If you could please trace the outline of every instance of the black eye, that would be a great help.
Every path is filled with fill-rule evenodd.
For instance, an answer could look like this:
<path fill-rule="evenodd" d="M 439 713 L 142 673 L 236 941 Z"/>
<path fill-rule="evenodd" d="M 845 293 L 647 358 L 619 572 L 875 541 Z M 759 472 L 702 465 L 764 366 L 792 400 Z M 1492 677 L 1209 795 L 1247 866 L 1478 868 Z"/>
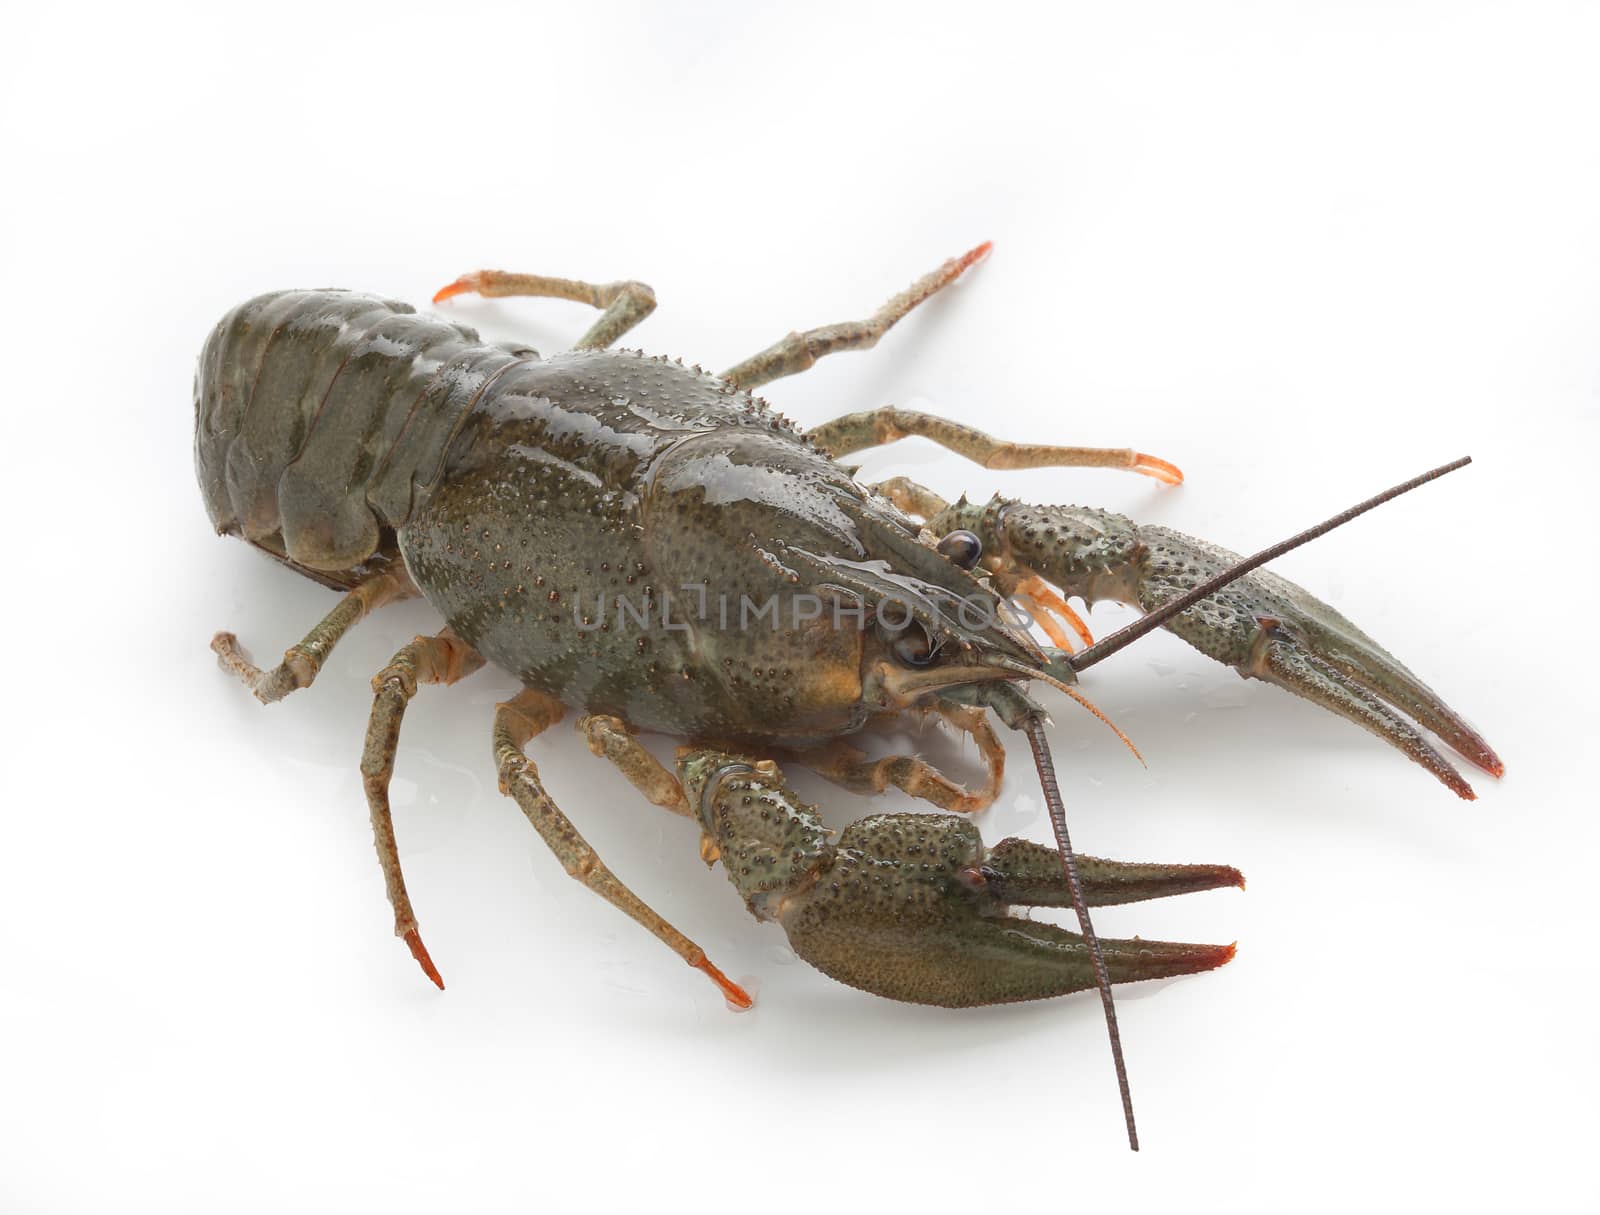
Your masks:
<path fill-rule="evenodd" d="M 982 556 L 983 548 L 980 538 L 971 531 L 958 529 L 947 534 L 938 542 L 937 551 L 962 569 L 971 570 Z"/>
<path fill-rule="evenodd" d="M 893 641 L 893 650 L 896 658 L 907 666 L 922 667 L 930 665 L 936 657 L 937 649 L 926 629 L 921 625 L 913 621 L 900 631 Z"/>

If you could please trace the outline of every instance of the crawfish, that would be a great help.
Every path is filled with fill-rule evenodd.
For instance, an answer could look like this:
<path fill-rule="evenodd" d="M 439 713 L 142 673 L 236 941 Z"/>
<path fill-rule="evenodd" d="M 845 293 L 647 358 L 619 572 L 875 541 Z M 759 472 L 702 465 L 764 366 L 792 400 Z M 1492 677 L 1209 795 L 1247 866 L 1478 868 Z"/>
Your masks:
<path fill-rule="evenodd" d="M 268 703 L 311 684 L 338 639 L 371 610 L 421 594 L 448 625 L 403 647 L 373 680 L 374 704 L 360 767 L 395 929 L 433 982 L 444 984 L 421 938 L 399 859 L 387 795 L 404 712 L 421 684 L 450 684 L 491 662 L 520 680 L 523 691 L 496 709 L 492 739 L 499 780 L 571 875 L 643 926 L 743 1008 L 751 998 L 608 868 L 547 791 L 525 745 L 573 708 L 590 749 L 615 763 L 648 800 L 697 824 L 706 862 L 718 861 L 754 916 L 781 924 L 797 954 L 838 981 L 897 1000 L 965 1007 L 1048 997 L 1099 986 L 1111 1017 L 1109 984 L 1207 971 L 1230 959 L 1233 947 L 1094 937 L 1086 908 L 1243 884 L 1231 866 L 1121 863 L 1070 853 L 1031 680 L 1075 695 L 1076 674 L 1127 638 L 1072 653 L 1070 631 L 1092 641 L 1066 600 L 1129 602 L 1212 658 L 1323 705 L 1392 743 L 1464 798 L 1472 790 L 1421 730 L 1493 775 L 1503 766 L 1482 738 L 1399 662 L 1338 613 L 1296 586 L 1205 542 L 1093 508 L 947 500 L 905 479 L 863 486 L 840 457 L 918 435 L 992 468 L 1112 466 L 1179 483 L 1175 466 L 1137 451 L 1006 443 L 958 422 L 893 407 L 853 413 L 803 432 L 751 392 L 835 352 L 862 349 L 988 252 L 986 244 L 926 275 L 866 320 L 795 333 L 720 374 L 612 346 L 655 307 L 649 287 L 483 271 L 461 277 L 434 297 L 534 295 L 589 303 L 602 314 L 572 350 L 548 358 L 376 296 L 342 291 L 286 291 L 259 296 L 227 313 L 205 343 L 196 380 L 196 466 L 211 522 L 344 595 L 275 668 L 259 670 L 227 632 L 212 641 L 221 663 Z M 997 795 L 1005 758 L 989 712 L 1029 734 L 1062 850 L 1012 838 L 988 848 L 968 818 Z M 902 713 L 933 715 L 974 739 L 987 768 L 982 787 L 967 788 L 918 754 L 872 759 L 849 740 L 871 722 Z M 872 814 L 834 835 L 785 780 L 780 759 L 863 793 L 896 787 L 951 814 Z M 1081 933 L 1029 919 L 1017 909 L 1072 905 Z M 670 770 L 638 741 L 642 730 L 684 739 Z M 1034 641 L 1029 612 L 1052 644 Z"/>

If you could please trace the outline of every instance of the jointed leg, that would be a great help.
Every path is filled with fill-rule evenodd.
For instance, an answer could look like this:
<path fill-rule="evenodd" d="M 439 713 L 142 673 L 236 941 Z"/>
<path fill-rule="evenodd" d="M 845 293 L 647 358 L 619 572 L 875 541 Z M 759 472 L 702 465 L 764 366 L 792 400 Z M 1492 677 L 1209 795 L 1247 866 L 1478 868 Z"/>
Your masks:
<path fill-rule="evenodd" d="M 741 388 L 752 388 L 808 369 L 820 358 L 836 352 L 869 349 L 898 321 L 918 305 L 954 280 L 989 251 L 991 245 L 986 242 L 959 257 L 951 259 L 892 298 L 867 320 L 841 323 L 801 332 L 793 332 L 775 344 L 724 372 L 721 378 Z"/>
<path fill-rule="evenodd" d="M 900 510 L 919 519 L 928 520 L 946 509 L 949 503 L 932 490 L 904 476 L 896 476 L 873 485 L 872 489 L 887 498 Z"/>
<path fill-rule="evenodd" d="M 1062 627 L 1062 621 L 1073 630 L 1085 646 L 1093 645 L 1093 638 L 1087 625 L 1056 590 L 1035 573 L 1020 578 L 1002 573 L 996 580 L 1006 595 L 1022 602 L 1056 648 L 1072 653 L 1074 648 Z"/>
<path fill-rule="evenodd" d="M 642 925 L 693 967 L 707 974 L 732 1004 L 743 1009 L 753 1004 L 751 998 L 709 961 L 702 949 L 684 936 L 627 888 L 606 866 L 544 790 L 534 763 L 522 752 L 527 741 L 560 719 L 564 709 L 558 702 L 529 688 L 497 708 L 494 730 L 495 757 L 502 791 L 513 797 L 567 871 L 573 877 Z"/>
<path fill-rule="evenodd" d="M 648 316 L 657 306 L 653 290 L 645 284 L 635 281 L 621 281 L 603 284 L 538 275 L 522 274 L 493 270 L 481 270 L 464 275 L 435 294 L 433 302 L 438 303 L 457 295 L 472 292 L 488 297 L 527 296 L 562 299 L 582 303 L 604 310 L 602 315 L 576 344 L 574 349 L 605 349 Z"/>
<path fill-rule="evenodd" d="M 841 739 L 795 755 L 794 759 L 841 787 L 860 794 L 879 794 L 892 785 L 943 810 L 965 814 L 980 812 L 991 805 L 1001 785 L 1005 763 L 1005 750 L 989 724 L 984 709 L 952 706 L 939 708 L 946 720 L 976 742 L 988 774 L 983 788 L 971 792 L 917 756 L 901 755 L 872 760 L 862 751 Z"/>
<path fill-rule="evenodd" d="M 298 643 L 285 652 L 283 662 L 266 673 L 252 664 L 231 632 L 218 632 L 210 645 L 218 656 L 220 666 L 240 678 L 262 703 L 272 703 L 313 682 L 328 654 L 347 631 L 372 611 L 388 603 L 415 597 L 418 591 L 402 572 L 384 572 L 373 577 L 348 592 L 327 616 Z"/>
<path fill-rule="evenodd" d="M 1016 443 L 998 440 L 975 428 L 932 415 L 885 405 L 878 409 L 849 414 L 812 428 L 808 437 L 836 459 L 853 452 L 915 436 L 924 437 L 988 469 L 1009 470 L 1044 467 L 1100 467 L 1125 469 L 1151 476 L 1169 485 L 1182 483 L 1182 471 L 1164 460 L 1130 449 L 1112 449 Z"/>
<path fill-rule="evenodd" d="M 450 685 L 484 666 L 484 658 L 448 630 L 435 637 L 418 637 L 401 649 L 373 680 L 374 700 L 361 763 L 361 768 L 378 855 L 395 921 L 395 934 L 404 940 L 428 977 L 442 990 L 444 985 L 422 941 L 401 871 L 388 794 L 403 716 L 420 683 Z"/>
<path fill-rule="evenodd" d="M 584 736 L 592 753 L 610 760 L 650 802 L 680 815 L 692 816 L 678 779 L 660 763 L 637 739 L 620 718 L 607 715 L 587 715 L 579 719 L 576 727 Z"/>

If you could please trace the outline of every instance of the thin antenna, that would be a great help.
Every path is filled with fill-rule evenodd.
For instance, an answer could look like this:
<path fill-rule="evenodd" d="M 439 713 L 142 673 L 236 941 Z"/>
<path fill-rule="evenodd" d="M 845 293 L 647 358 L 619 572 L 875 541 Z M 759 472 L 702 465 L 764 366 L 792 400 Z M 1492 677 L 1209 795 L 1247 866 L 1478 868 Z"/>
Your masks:
<path fill-rule="evenodd" d="M 1236 563 L 1190 590 L 1065 660 L 1074 671 L 1081 671 L 1101 661 L 1233 581 L 1286 553 L 1399 496 L 1471 463 L 1469 455 L 1441 466 L 1372 497 L 1317 525 Z"/>
<path fill-rule="evenodd" d="M 1139 1146 L 1130 1092 L 1111 987 L 1100 944 L 1092 925 L 1081 887 L 1075 857 L 1069 837 L 1062 799 L 1045 733 L 1043 715 L 1034 711 L 1028 715 L 1023 725 L 1032 751 L 1064 869 L 1071 901 L 1090 955 L 1095 981 L 1101 997 L 1131 1150 L 1138 1151 Z"/>

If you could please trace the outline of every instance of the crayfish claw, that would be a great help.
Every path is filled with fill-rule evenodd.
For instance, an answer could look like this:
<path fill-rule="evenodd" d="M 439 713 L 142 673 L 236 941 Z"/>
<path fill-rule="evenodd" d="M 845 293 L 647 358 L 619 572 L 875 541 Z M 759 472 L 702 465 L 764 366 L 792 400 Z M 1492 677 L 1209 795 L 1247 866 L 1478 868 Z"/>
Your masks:
<path fill-rule="evenodd" d="M 1209 657 L 1234 668 L 1241 676 L 1269 681 L 1364 727 L 1403 752 L 1463 798 L 1474 798 L 1472 789 L 1422 733 L 1429 732 L 1471 764 L 1498 778 L 1505 766 L 1483 737 L 1437 694 L 1380 645 L 1324 601 L 1266 569 L 1258 568 L 1231 581 L 1165 621 L 1163 626 Z M 1040 506 L 996 496 L 987 503 L 956 502 L 935 513 L 926 526 L 937 537 L 958 529 L 973 532 L 1004 587 L 1038 604 L 1038 585 L 1055 584 L 1063 598 L 1081 597 L 1088 605 L 1109 598 L 1153 613 L 1239 563 L 1235 553 L 1164 527 L 1141 525 L 1113 512 L 1073 506 Z"/>
<path fill-rule="evenodd" d="M 1015 907 L 1065 907 L 1072 904 L 1059 853 L 1051 847 L 1011 837 L 988 849 L 970 819 L 954 814 L 892 813 L 860 819 L 833 839 L 811 805 L 801 800 L 776 767 L 713 748 L 686 747 L 679 752 L 678 770 L 690 806 L 696 807 L 732 883 L 756 917 L 780 923 L 797 955 L 840 982 L 889 998 L 953 1008 L 1046 998 L 1096 987 L 1094 960 L 1083 936 L 1009 912 Z M 1086 903 L 1106 905 L 1244 884 L 1240 872 L 1228 866 L 1136 864 L 1079 856 L 1077 864 Z M 1199 973 L 1231 960 L 1233 946 L 1099 939 L 1109 979 L 1115 983 Z"/>
<path fill-rule="evenodd" d="M 1272 643 L 1258 665 L 1259 669 L 1247 673 L 1283 688 L 1354 722 L 1391 744 L 1428 771 L 1464 800 L 1476 800 L 1476 793 L 1452 764 L 1415 728 L 1362 683 L 1297 647 Z"/>
<path fill-rule="evenodd" d="M 1071 662 L 1075 670 L 1085 670 L 1155 628 L 1163 625 L 1185 636 L 1181 618 L 1193 613 L 1201 632 L 1221 631 L 1224 650 L 1249 637 L 1247 664 L 1233 663 L 1242 675 L 1270 678 L 1377 731 L 1434 771 L 1463 798 L 1473 796 L 1463 781 L 1441 772 L 1431 749 L 1413 740 L 1409 729 L 1395 729 L 1385 713 L 1372 713 L 1374 703 L 1397 708 L 1434 732 L 1470 762 L 1499 777 L 1505 767 L 1481 737 L 1405 667 L 1328 605 L 1262 568 L 1267 563 L 1399 496 L 1471 463 L 1470 455 L 1445 463 L 1368 498 L 1245 559 L 1163 528 L 1133 529 L 1138 539 L 1134 561 L 1145 618 L 1108 637 Z M 1284 650 L 1278 643 L 1284 637 L 1294 643 L 1297 634 L 1308 655 L 1297 678 L 1283 678 Z M 1245 608 L 1258 629 L 1253 635 L 1239 628 Z M 1220 558 L 1223 567 L 1196 579 L 1194 573 Z M 1208 614 L 1233 618 L 1232 630 L 1204 618 Z M 1188 582 L 1179 593 L 1169 594 L 1175 570 L 1178 583 Z M 1197 647 L 1223 659 L 1199 640 L 1189 638 Z M 1293 619 L 1295 628 L 1284 628 L 1284 615 Z M 1147 600 L 1153 594 L 1162 601 L 1153 608 Z M 1343 694 L 1330 699 L 1330 686 Z"/>
<path fill-rule="evenodd" d="M 1246 882 L 1239 870 L 1231 866 L 1208 864 L 1174 864 L 1119 862 L 1081 854 L 1076 859 L 1086 904 L 1092 907 L 1116 905 L 1222 888 L 1244 888 Z M 1002 840 L 990 850 L 982 870 L 991 895 L 1009 905 L 1065 907 L 1071 904 L 1058 849 L 1015 837 Z"/>
<path fill-rule="evenodd" d="M 785 920 L 792 946 L 806 961 L 842 983 L 889 998 L 952 1008 L 1034 1000 L 1094 989 L 1097 985 L 1090 950 L 1083 937 L 1053 924 L 998 912 L 980 913 L 972 908 L 946 907 L 944 916 L 888 920 L 861 906 L 855 915 L 830 915 L 811 908 Z M 1099 943 L 1110 982 L 1116 984 L 1193 974 L 1217 968 L 1234 958 L 1235 946 L 1100 937 Z"/>
<path fill-rule="evenodd" d="M 1295 584 L 1263 568 L 1247 575 L 1174 617 L 1166 627 L 1202 652 L 1234 668 L 1242 676 L 1267 681 L 1334 712 L 1390 743 L 1465 800 L 1476 797 L 1471 786 L 1422 733 L 1428 730 L 1467 761 L 1496 777 L 1504 773 L 1504 765 L 1478 732 L 1396 658 L 1336 610 Z M 1143 526 L 1136 531 L 1145 549 L 1138 564 L 1137 599 L 1144 611 L 1152 611 L 1237 560 L 1231 552 L 1164 528 Z"/>
<path fill-rule="evenodd" d="M 879 995 L 910 1002 L 959 1007 L 1032 1000 L 1093 989 L 1096 983 L 1090 948 L 1083 937 L 1052 924 L 1008 913 L 1013 906 L 1067 906 L 1070 902 L 1059 856 L 1053 848 L 1012 838 L 987 851 L 971 822 L 951 816 L 891 813 L 862 820 L 844 831 L 834 863 L 809 893 L 786 902 L 779 916 L 798 955 L 835 979 Z M 1115 903 L 1243 884 L 1238 871 L 1226 866 L 1138 865 L 1081 857 L 1078 861 L 1089 903 Z M 1100 947 L 1110 981 L 1122 983 L 1200 973 L 1232 959 L 1235 946 L 1100 938 Z"/>
<path fill-rule="evenodd" d="M 1506 768 L 1479 733 L 1397 658 L 1317 597 L 1269 570 L 1255 570 L 1176 616 L 1165 626 L 1194 647 L 1250 679 L 1263 679 L 1361 726 L 1430 771 L 1459 797 L 1475 798 L 1472 787 L 1417 729 L 1429 730 L 1469 762 L 1498 777 Z M 1236 561 L 1233 553 L 1163 527 L 1140 527 L 1137 534 L 1146 547 L 1139 580 L 1139 606 L 1149 612 Z"/>

